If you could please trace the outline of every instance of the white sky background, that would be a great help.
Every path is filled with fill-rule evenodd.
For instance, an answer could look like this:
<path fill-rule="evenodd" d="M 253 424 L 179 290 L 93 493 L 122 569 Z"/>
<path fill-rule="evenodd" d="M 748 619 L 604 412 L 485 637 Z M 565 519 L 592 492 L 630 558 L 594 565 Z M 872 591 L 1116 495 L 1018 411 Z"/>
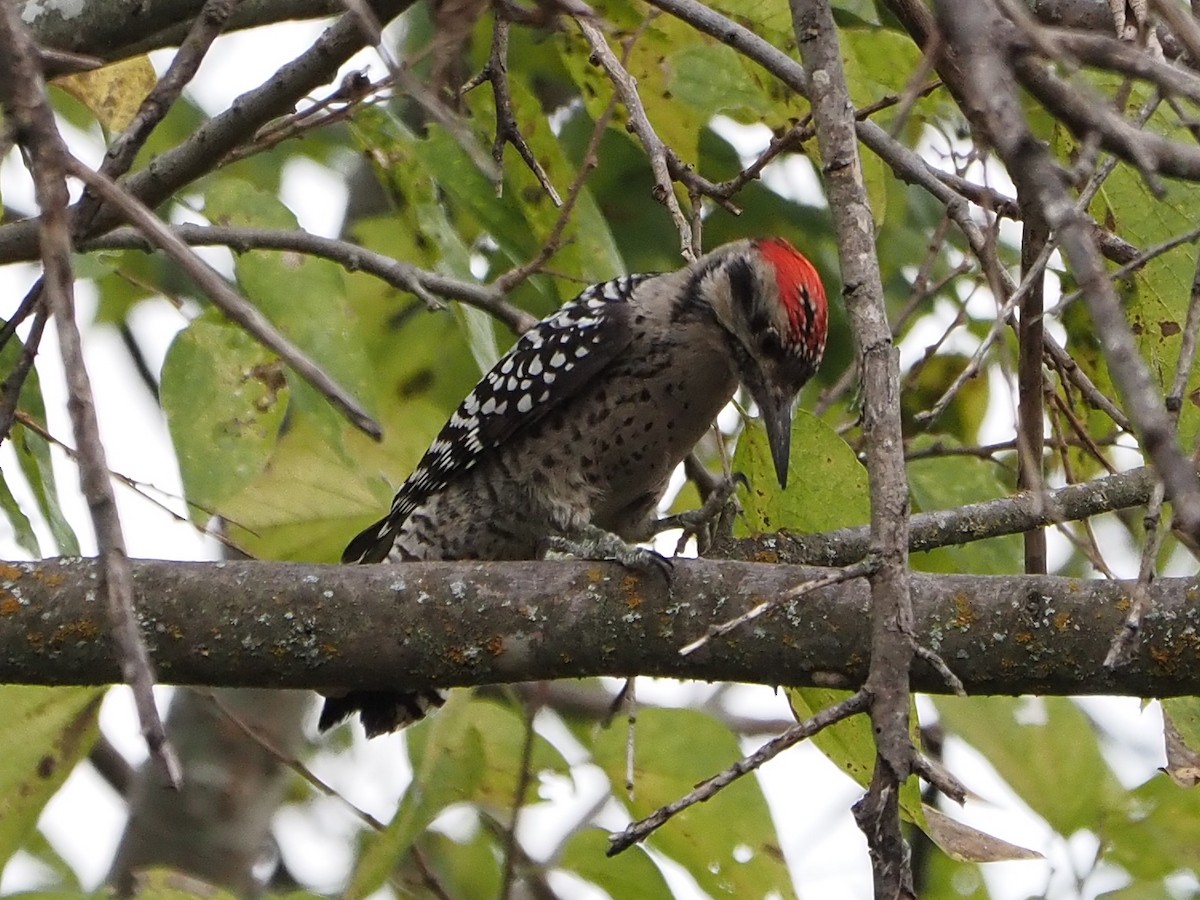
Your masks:
<path fill-rule="evenodd" d="M 800 745 L 768 764 L 759 775 L 778 826 L 779 836 L 802 896 L 868 898 L 872 889 L 865 845 L 848 809 L 862 792 L 812 746 Z M 90 326 L 96 302 L 86 285 L 78 293 L 79 316 L 110 468 L 161 489 L 168 505 L 181 512 L 179 478 L 162 415 L 138 379 L 114 330 Z M 945 761 L 979 797 L 960 814 L 964 820 L 1009 841 L 1044 852 L 1049 861 L 985 866 L 989 887 L 1000 900 L 1036 895 L 1075 896 L 1075 872 L 1088 869 L 1096 842 L 1083 834 L 1064 847 L 992 772 L 990 766 L 969 747 L 949 740 Z M 124 825 L 124 804 L 88 766 L 81 766 L 47 808 L 41 823 L 46 834 L 90 888 L 103 879 Z M 226 36 L 217 42 L 188 93 L 211 113 L 226 108 L 235 96 L 260 83 L 309 45 L 324 26 L 300 22 Z M 348 840 L 358 825 L 335 801 L 319 801 L 312 816 L 287 807 L 278 818 L 276 832 L 291 872 L 320 891 L 336 891 L 353 860 Z M 358 737 L 348 754 L 317 754 L 311 767 L 354 803 L 386 821 L 409 777 L 399 735 L 368 742 Z M 1161 763 L 1161 720 L 1155 703 L 1143 711 L 1136 699 L 1085 700 L 1085 709 L 1123 743 L 1106 747 L 1107 756 L 1128 785 L 1144 782 Z M 215 559 L 215 543 L 118 484 L 118 503 L 130 552 L 136 558 Z M 308 231 L 335 236 L 344 211 L 345 191 L 337 177 L 313 163 L 297 162 L 285 171 L 283 199 Z M 131 326 L 156 371 L 174 334 L 186 324 L 186 315 L 161 302 L 139 305 Z M 54 330 L 48 327 L 37 363 L 52 433 L 66 440 L 71 434 Z M 104 733 L 133 761 L 146 756 L 127 690 L 112 690 L 100 716 Z M 88 555 L 96 550 L 74 467 L 55 451 L 56 472 L 67 515 Z M 816 176 L 804 160 L 771 166 L 763 179 L 776 190 L 810 199 L 820 194 Z M 708 696 L 711 686 L 640 680 L 638 693 L 646 701 L 680 705 Z M 7 204 L 26 210 L 33 208 L 32 193 L 19 159 L 12 153 L 0 166 L 0 190 Z M 983 441 L 1006 440 L 1012 433 L 1011 393 L 997 374 Z M 565 784 L 546 784 L 542 791 L 574 811 L 593 802 L 604 787 L 598 772 L 580 771 L 575 798 Z M 0 316 L 9 316 L 37 274 L 32 267 L 0 268 Z M 767 688 L 739 687 L 733 690 L 739 710 L 786 717 L 786 702 Z M 41 873 L 29 859 L 19 857 L 4 871 L 0 893 L 36 886 Z M 765 146 L 770 131 L 724 124 L 720 130 L 749 155 Z M 932 321 L 911 331 L 900 349 L 907 367 L 941 331 Z M 530 838 L 571 815 L 556 808 L 529 810 L 522 831 Z M 67 133 L 73 149 L 82 159 L 97 162 L 102 150 L 96 135 Z M 0 522 L 0 559 L 21 557 L 6 523 Z M 343 71 L 369 66 L 375 76 L 383 70 L 372 53 L 362 53 Z M 971 353 L 974 339 L 960 330 L 946 348 Z M 551 719 L 542 729 L 561 747 L 570 739 Z M 1092 879 L 1088 895 L 1120 885 L 1119 879 Z M 14 471 L 14 455 L 6 444 L 0 448 L 0 467 Z M 1002 172 L 987 171 L 994 185 L 1012 190 Z M 216 252 L 205 257 L 228 272 L 228 257 Z M 160 72 L 170 60 L 169 52 L 152 56 Z M 603 824 L 619 828 L 625 821 L 610 813 Z M 688 875 L 674 872 L 673 883 L 688 884 Z M 926 155 L 937 159 L 939 149 L 932 139 Z M 49 538 L 45 527 L 33 517 L 40 537 Z M 990 304 L 990 297 L 978 294 L 972 303 Z M 759 742 L 746 740 L 742 747 L 749 753 Z M 34 507 L 18 492 L 25 509 Z"/>

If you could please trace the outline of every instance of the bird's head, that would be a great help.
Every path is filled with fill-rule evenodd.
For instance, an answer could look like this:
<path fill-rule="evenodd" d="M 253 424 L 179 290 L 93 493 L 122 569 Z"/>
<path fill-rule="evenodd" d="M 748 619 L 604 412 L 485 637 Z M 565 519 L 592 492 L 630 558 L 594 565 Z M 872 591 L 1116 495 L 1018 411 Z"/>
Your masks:
<path fill-rule="evenodd" d="M 782 238 L 769 238 L 728 244 L 698 262 L 704 271 L 700 282 L 718 319 L 731 336 L 741 379 L 758 406 L 765 425 L 779 484 L 786 488 L 793 407 L 799 390 L 814 374 L 823 356 L 827 336 L 828 310 L 825 292 L 817 271 L 808 259 Z"/>

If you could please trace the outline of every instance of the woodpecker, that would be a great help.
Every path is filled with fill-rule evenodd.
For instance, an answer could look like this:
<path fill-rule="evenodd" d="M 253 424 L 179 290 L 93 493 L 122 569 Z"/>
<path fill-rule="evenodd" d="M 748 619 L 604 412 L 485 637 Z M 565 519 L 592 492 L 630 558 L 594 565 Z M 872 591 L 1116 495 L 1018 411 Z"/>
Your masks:
<path fill-rule="evenodd" d="M 808 259 L 781 238 L 729 242 L 674 273 L 627 275 L 590 287 L 525 333 L 461 403 L 394 498 L 389 514 L 353 538 L 342 557 L 347 563 L 536 559 L 549 547 L 574 550 L 587 558 L 613 558 L 640 568 L 659 556 L 626 543 L 652 537 L 657 507 L 674 469 L 696 444 L 742 383 L 757 405 L 764 422 L 779 484 L 786 488 L 793 406 L 797 395 L 821 362 L 827 335 L 827 302 L 821 279 Z M 441 691 L 379 691 L 355 691 L 327 699 L 318 725 L 323 731 L 357 711 L 369 736 L 398 730 L 445 702 Z"/>

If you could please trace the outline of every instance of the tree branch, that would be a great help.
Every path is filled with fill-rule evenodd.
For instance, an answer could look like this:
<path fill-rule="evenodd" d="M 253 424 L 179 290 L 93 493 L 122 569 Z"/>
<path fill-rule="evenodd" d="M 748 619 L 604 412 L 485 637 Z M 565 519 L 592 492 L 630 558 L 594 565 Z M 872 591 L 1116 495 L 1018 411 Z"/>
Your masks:
<path fill-rule="evenodd" d="M 24 18 L 33 37 L 42 48 L 94 57 L 104 62 L 111 62 L 159 48 L 177 46 L 184 38 L 204 4 L 204 0 L 90 0 L 78 5 L 78 14 L 70 15 L 65 11 L 68 5 L 26 2 Z M 229 30 L 240 30 L 284 21 L 334 16 L 345 10 L 341 0 L 240 0 L 229 24 Z M 381 18 L 390 18 L 406 5 L 395 0 L 377 0 L 370 4 Z M 79 68 L 53 54 L 42 56 L 49 63 L 47 75 L 52 75 Z"/>
<path fill-rule="evenodd" d="M 128 192 L 151 208 L 155 208 L 179 189 L 216 168 L 227 154 L 250 138 L 259 128 L 276 117 L 289 114 L 306 95 L 332 79 L 341 65 L 363 46 L 364 39 L 355 16 L 346 15 L 333 24 L 310 48 L 275 73 L 270 79 L 236 98 L 228 109 L 203 124 L 183 143 L 156 157 L 145 167 L 121 182 Z M 0 227 L 0 264 L 37 255 L 38 219 L 28 219 Z M 102 233 L 116 226 L 119 220 L 112 213 L 101 211 L 88 234 Z M 410 6 L 412 0 L 399 0 L 388 7 L 396 14 Z M 75 214 L 78 203 L 70 211 Z"/>
<path fill-rule="evenodd" d="M 657 578 L 637 578 L 615 565 L 579 562 L 437 563 L 396 566 L 327 566 L 246 561 L 214 563 L 133 561 L 133 587 L 143 634 L 163 681 L 180 684 L 290 688 L 459 686 L 532 680 L 639 674 L 716 681 L 856 687 L 866 678 L 870 643 L 869 590 L 863 579 L 816 591 L 685 658 L 677 650 L 712 625 L 828 570 L 723 561 L 679 560 L 669 592 Z M 1116 694 L 1148 697 L 1200 694 L 1200 669 L 1194 665 L 1200 617 L 1192 579 L 1164 578 L 1149 586 L 1154 605 L 1142 623 L 1141 641 L 1128 666 L 1108 672 L 1102 662 L 1135 583 L 1034 576 L 946 576 L 912 573 L 914 631 L 953 665 L 970 693 Z M 94 558 L 0 563 L 0 683 L 99 684 L 119 681 L 119 669 L 97 591 L 102 568 Z M 942 677 L 918 660 L 912 671 L 915 689 L 947 692 Z"/>
<path fill-rule="evenodd" d="M 855 130 L 856 125 L 834 20 L 828 5 L 816 0 L 791 0 L 790 7 L 797 41 L 810 87 L 809 96 L 844 283 L 843 293 L 858 356 L 863 390 L 862 433 L 869 480 L 872 552 L 880 564 L 870 576 L 872 602 L 871 611 L 870 671 L 865 685 L 876 748 L 875 775 L 867 795 L 855 806 L 855 816 L 869 843 L 876 897 L 914 897 L 908 851 L 901 830 L 898 800 L 899 788 L 913 771 L 916 752 L 909 734 L 910 671 L 916 646 L 909 580 L 909 503 L 900 410 L 899 352 L 892 339 L 875 242 L 875 223 L 868 199 Z"/>

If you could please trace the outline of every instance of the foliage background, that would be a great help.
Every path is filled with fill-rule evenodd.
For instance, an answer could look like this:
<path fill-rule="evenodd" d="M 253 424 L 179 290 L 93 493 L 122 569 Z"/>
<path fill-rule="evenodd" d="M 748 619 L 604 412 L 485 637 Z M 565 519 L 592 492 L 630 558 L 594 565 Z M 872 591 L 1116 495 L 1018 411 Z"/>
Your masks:
<path fill-rule="evenodd" d="M 745 780 L 659 831 L 650 846 L 604 861 L 604 832 L 678 797 L 780 728 L 787 710 L 745 687 L 651 687 L 638 719 L 635 800 L 624 797 L 624 728 L 600 726 L 613 685 L 603 683 L 575 697 L 552 689 L 462 694 L 428 723 L 367 749 L 346 731 L 301 743 L 302 702 L 280 728 L 299 760 L 384 821 L 378 834 L 283 770 L 276 845 L 251 854 L 272 893 L 345 890 L 348 896 L 572 896 L 583 880 L 615 897 L 754 895 L 867 891 L 863 849 L 843 810 L 857 791 L 849 778 L 834 789 L 839 825 L 797 817 L 835 777 L 810 748 L 784 779 Z M 335 562 L 348 536 L 377 516 L 444 419 L 513 334 L 465 303 L 430 313 L 418 297 L 365 273 L 290 251 L 205 251 L 246 297 L 365 404 L 385 429 L 380 444 L 363 437 L 270 353 L 224 319 L 166 258 L 112 245 L 75 259 L 81 293 L 94 295 L 91 363 L 107 408 L 113 469 L 149 482 L 141 437 L 115 416 L 120 407 L 158 397 L 189 505 L 165 501 L 201 528 L 218 514 L 237 549 L 260 559 Z M 540 254 L 560 213 L 510 146 L 497 187 L 470 155 L 487 156 L 494 130 L 494 96 L 486 84 L 461 97 L 457 135 L 382 83 L 311 130 L 222 165 L 182 189 L 161 211 L 169 222 L 294 230 L 302 207 L 309 227 L 440 274 L 487 284 Z M 978 698 L 919 702 L 927 738 L 985 799 L 1017 811 L 1017 819 L 979 823 L 1051 860 L 983 866 L 930 849 L 914 830 L 923 896 L 1192 896 L 1197 889 L 1195 800 L 1163 774 L 1134 705 Z M 1007 496 L 1017 488 L 1013 422 L 1016 339 L 1007 334 L 984 356 L 984 368 L 931 424 L 920 420 L 963 368 L 997 316 L 986 263 L 1019 271 L 1019 235 L 1012 221 L 975 213 L 995 234 L 991 258 L 979 261 L 937 201 L 869 153 L 863 157 L 887 298 L 903 359 L 908 471 L 916 512 Z M 840 295 L 836 247 L 805 121 L 807 104 L 736 52 L 671 17 L 617 0 L 600 10 L 611 43 L 637 80 L 646 115 L 664 142 L 710 183 L 734 178 L 777 138 L 787 150 L 733 195 L 740 217 L 705 200 L 704 246 L 762 233 L 788 237 L 818 265 L 832 298 Z M 540 317 L 597 279 L 680 265 L 679 234 L 655 197 L 644 148 L 628 130 L 625 106 L 597 133 L 613 92 L 579 30 L 568 20 L 512 28 L 508 77 L 516 120 L 550 181 L 563 194 L 582 168 L 597 132 L 596 159 L 549 263 L 508 293 L 513 306 Z M 75 765 L 102 764 L 97 735 L 132 725 L 96 726 L 98 691 L 6 687 L 0 749 L 0 819 L 0 862 L 15 856 L 2 885 L 75 895 L 94 886 L 35 825 L 40 810 Z M 822 531 L 868 520 L 849 327 L 835 302 L 826 364 L 803 396 L 792 471 L 804 473 L 785 497 L 768 492 L 769 468 L 749 433 L 736 445 L 733 467 L 751 476 L 740 531 Z M 1014 192 L 1000 167 L 972 142 L 960 112 L 944 90 L 922 91 L 921 51 L 883 4 L 834 4 L 853 100 L 930 163 L 1006 197 Z M 66 440 L 66 425 L 40 394 L 50 353 L 43 350 L 4 451 L 0 498 L 11 533 L 7 556 L 73 554 L 91 547 L 78 514 L 62 513 L 72 475 L 34 425 Z M 1164 386 L 1170 383 L 1190 302 L 1196 248 L 1187 244 L 1149 260 L 1120 285 L 1144 355 Z M 1053 374 L 1045 478 L 1052 484 L 1081 481 L 1141 462 L 1135 441 Z M 1117 164 L 1088 208 L 1093 220 L 1138 249 L 1190 232 L 1193 184 L 1172 181 L 1164 198 L 1154 197 L 1133 167 Z M 495 18 L 484 10 L 446 49 L 434 39 L 447 25 L 422 5 L 391 33 L 395 53 L 436 89 L 459 84 L 485 64 Z M 1143 525 L 1134 514 L 1052 532 L 1050 571 L 1079 576 L 1135 575 Z M 1023 571 L 1021 538 L 1010 536 L 914 555 L 914 568 L 985 575 Z M 77 153 L 96 164 L 114 121 L 89 87 L 52 96 Z M 1048 325 L 1101 392 L 1114 394 L 1090 321 L 1076 303 Z M 185 93 L 144 147 L 139 165 L 186 140 L 218 108 Z M 784 51 L 796 52 L 786 5 L 712 3 Z M 847 730 L 817 747 L 861 784 L 871 773 L 870 735 Z M 329 830 L 344 844 L 340 861 L 308 884 L 298 835 Z M 228 82 L 227 73 L 276 39 L 255 31 L 207 62 L 198 84 Z M 178 859 L 156 831 L 116 863 L 155 861 L 183 868 L 200 856 L 198 829 Z M 1087 149 L 1032 100 L 1029 118 L 1065 165 Z M 5 222 L 33 211 L 15 152 L 4 163 Z M 225 712 L 203 728 L 227 731 L 262 711 L 180 691 L 176 698 Z M 1076 79 L 1135 110 L 1149 91 L 1083 70 Z M 226 796 L 278 798 L 229 763 L 211 789 Z M 107 383 L 98 376 L 123 353 L 145 370 L 142 384 Z M 240 891 L 247 875 L 227 857 L 195 875 Z M 173 538 L 152 554 L 175 558 L 217 551 L 215 542 Z M 310 203 L 331 181 L 345 183 L 350 211 L 340 231 L 336 206 Z M 1075 285 L 1057 256 L 1051 260 L 1046 306 Z M 1158 557 L 1163 572 L 1195 570 L 1171 536 Z M 163 872 L 140 885 L 148 896 L 195 889 Z M 1179 424 L 1185 446 L 1195 439 L 1197 403 L 1184 403 Z M 1180 118 L 1163 112 L 1149 127 L 1189 140 Z M 123 793 L 135 807 L 152 804 L 127 771 Z M 137 57 L 121 78 L 135 86 L 149 64 Z M 219 770 L 217 750 L 201 740 L 195 756 Z M 1181 700 L 1174 717 L 1186 734 L 1194 704 Z M 743 424 L 732 411 L 722 421 L 730 445 Z M 275 771 L 286 754 L 266 753 L 256 765 Z M 715 440 L 701 449 L 713 469 L 721 462 Z M 799 691 L 789 699 L 818 706 L 829 699 Z M 18 298 L 31 275 L 18 269 L 11 295 Z M 10 341 L 0 362 L 7 372 L 20 348 Z M 179 332 L 159 363 L 162 330 Z M 371 78 L 386 80 L 385 68 L 368 56 Z M 689 485 L 675 504 L 696 505 Z"/>

